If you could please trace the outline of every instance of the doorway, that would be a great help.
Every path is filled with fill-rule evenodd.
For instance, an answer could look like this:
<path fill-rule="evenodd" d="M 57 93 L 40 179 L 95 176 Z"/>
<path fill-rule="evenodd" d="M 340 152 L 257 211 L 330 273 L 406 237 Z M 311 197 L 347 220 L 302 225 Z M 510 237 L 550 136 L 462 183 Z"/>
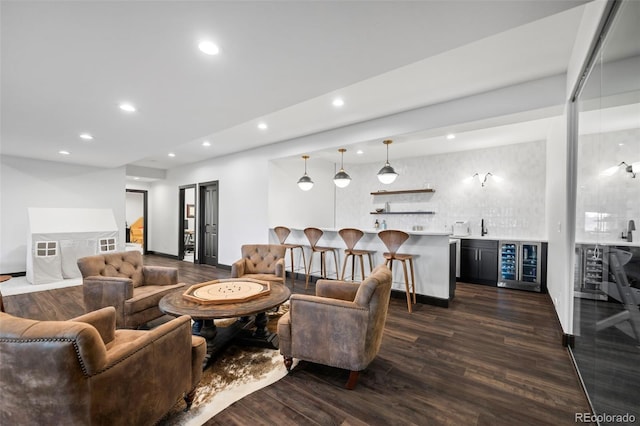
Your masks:
<path fill-rule="evenodd" d="M 198 241 L 202 242 L 198 248 L 198 262 L 202 264 L 206 264 L 214 266 L 218 266 L 218 194 L 219 186 L 218 181 L 213 181 L 199 184 L 199 196 L 198 200 L 200 221 L 199 224 Z"/>
<path fill-rule="evenodd" d="M 196 209 L 196 184 L 179 186 L 179 224 L 178 228 L 179 232 L 178 241 L 179 241 L 178 258 L 185 261 L 195 263 L 196 261 L 196 227 L 197 220 Z"/>
<path fill-rule="evenodd" d="M 125 226 L 125 239 L 126 243 L 125 250 L 130 251 L 137 250 L 143 254 L 147 253 L 147 228 L 148 190 L 126 189 L 126 198 L 125 215 L 126 219 Z"/>

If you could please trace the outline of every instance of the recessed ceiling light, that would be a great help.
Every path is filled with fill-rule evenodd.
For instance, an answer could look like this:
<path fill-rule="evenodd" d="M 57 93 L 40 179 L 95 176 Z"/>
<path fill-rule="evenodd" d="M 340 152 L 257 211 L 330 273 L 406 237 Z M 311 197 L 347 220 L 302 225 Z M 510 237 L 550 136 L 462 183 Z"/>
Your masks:
<path fill-rule="evenodd" d="M 121 103 L 119 106 L 120 109 L 127 112 L 135 112 L 136 110 L 136 109 L 132 104 L 126 103 Z"/>
<path fill-rule="evenodd" d="M 211 143 L 208 141 L 203 141 L 202 144 L 202 146 L 207 147 L 211 146 Z"/>
<path fill-rule="evenodd" d="M 64 155 L 70 155 L 70 152 L 65 150 L 61 150 L 60 149 L 59 154 Z"/>
<path fill-rule="evenodd" d="M 360 155 L 364 154 L 364 151 L 360 149 L 356 151 L 356 154 Z"/>
<path fill-rule="evenodd" d="M 132 178 L 135 180 L 139 180 L 141 178 L 137 177 Z"/>
<path fill-rule="evenodd" d="M 455 134 L 447 134 L 446 139 L 451 140 L 455 139 L 456 135 L 455 137 Z"/>
<path fill-rule="evenodd" d="M 268 127 L 266 123 L 262 122 L 260 123 L 259 123 L 257 127 L 261 130 L 266 130 Z"/>
<path fill-rule="evenodd" d="M 93 136 L 87 133 L 83 133 L 79 135 L 80 138 L 84 140 L 92 140 L 93 138 Z"/>
<path fill-rule="evenodd" d="M 217 55 L 220 51 L 219 47 L 215 44 L 209 41 L 203 41 L 198 44 L 198 48 L 204 53 L 210 55 Z"/>
<path fill-rule="evenodd" d="M 333 100 L 332 105 L 336 107 L 342 107 L 344 104 L 344 100 L 341 98 L 337 98 Z"/>
<path fill-rule="evenodd" d="M 176 156 L 175 153 L 171 153 L 173 152 L 167 154 L 169 155 L 167 156 L 171 157 L 175 157 Z"/>

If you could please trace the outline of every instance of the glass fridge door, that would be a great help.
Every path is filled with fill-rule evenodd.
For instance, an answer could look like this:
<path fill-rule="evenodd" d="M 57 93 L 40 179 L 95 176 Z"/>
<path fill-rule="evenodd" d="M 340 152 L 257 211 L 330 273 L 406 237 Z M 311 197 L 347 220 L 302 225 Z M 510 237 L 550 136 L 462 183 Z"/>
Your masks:
<path fill-rule="evenodd" d="M 539 263 L 540 245 L 535 243 L 522 243 L 520 268 L 521 274 L 520 280 L 525 282 L 538 283 L 540 282 L 539 275 L 540 272 Z"/>
<path fill-rule="evenodd" d="M 500 274 L 499 281 L 513 281 L 517 280 L 517 244 L 513 242 L 501 242 L 500 247 L 500 267 L 499 272 Z"/>

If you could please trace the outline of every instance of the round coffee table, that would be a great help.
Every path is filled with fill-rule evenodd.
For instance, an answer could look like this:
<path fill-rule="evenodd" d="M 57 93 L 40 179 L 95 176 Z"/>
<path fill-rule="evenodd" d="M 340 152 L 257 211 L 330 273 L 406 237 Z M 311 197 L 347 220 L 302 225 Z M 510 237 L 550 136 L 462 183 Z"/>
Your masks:
<path fill-rule="evenodd" d="M 207 341 L 207 354 L 204 364 L 205 368 L 213 355 L 233 339 L 244 344 L 278 349 L 278 342 L 277 335 L 267 330 L 267 311 L 280 305 L 289 299 L 290 291 L 283 283 L 270 282 L 270 292 L 245 301 L 235 301 L 228 303 L 201 303 L 184 296 L 182 292 L 174 292 L 164 296 L 159 303 L 159 309 L 163 312 L 174 316 L 189 315 L 194 321 L 192 328 L 192 333 L 204 337 Z M 216 327 L 214 319 L 238 318 L 240 319 L 227 327 Z M 241 277 L 237 279 L 217 280 L 202 284 L 209 284 L 221 282 L 244 281 Z M 256 328 L 254 332 L 250 330 L 254 324 Z M 255 314 L 255 320 L 250 319 Z"/>

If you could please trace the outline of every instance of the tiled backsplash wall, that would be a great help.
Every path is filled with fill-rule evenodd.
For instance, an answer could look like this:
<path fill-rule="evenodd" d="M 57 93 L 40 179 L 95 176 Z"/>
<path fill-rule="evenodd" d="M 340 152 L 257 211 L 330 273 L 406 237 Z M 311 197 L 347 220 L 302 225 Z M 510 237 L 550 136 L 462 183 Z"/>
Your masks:
<path fill-rule="evenodd" d="M 450 230 L 455 221 L 468 221 L 473 235 L 480 235 L 481 218 L 485 220 L 488 236 L 532 238 L 537 239 L 545 237 L 545 159 L 546 141 L 535 141 L 491 148 L 404 159 L 394 159 L 390 148 L 390 163 L 400 175 L 392 185 L 382 185 L 377 179 L 376 174 L 383 164 L 349 164 L 345 157 L 345 168 L 352 178 L 352 183 L 346 188 L 336 190 L 336 228 L 351 226 L 372 230 L 375 219 L 386 221 L 388 228 L 411 230 L 415 226 L 422 226 L 425 231 Z M 373 196 L 370 192 L 425 188 L 429 186 L 435 189 L 434 193 Z M 369 214 L 377 208 L 383 208 L 387 201 L 392 211 L 435 211 L 432 215 L 421 214 L 377 215 Z M 483 176 L 488 172 L 503 179 L 499 182 L 490 176 L 483 188 L 477 179 L 468 180 L 476 172 Z"/>
<path fill-rule="evenodd" d="M 624 162 L 628 164 L 640 161 L 640 130 L 634 129 L 600 134 L 581 135 L 579 140 L 578 159 L 578 185 L 576 211 L 576 241 L 625 242 L 621 237 L 622 231 L 626 233 L 629 220 L 635 220 L 636 229 L 640 230 L 640 174 L 634 179 L 621 165 L 615 173 L 609 176 L 604 175 L 600 172 Z M 634 241 L 640 239 L 640 231 L 635 231 Z"/>

